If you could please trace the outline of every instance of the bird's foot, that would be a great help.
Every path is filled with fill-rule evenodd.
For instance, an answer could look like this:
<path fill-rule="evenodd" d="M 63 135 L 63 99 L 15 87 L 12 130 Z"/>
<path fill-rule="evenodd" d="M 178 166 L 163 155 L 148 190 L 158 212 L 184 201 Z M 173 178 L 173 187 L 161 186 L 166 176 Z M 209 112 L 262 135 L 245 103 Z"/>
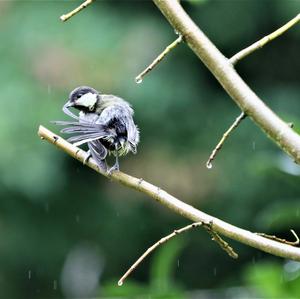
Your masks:
<path fill-rule="evenodd" d="M 111 167 L 111 168 L 107 170 L 108 175 L 111 175 L 113 173 L 111 172 L 118 171 L 119 171 L 119 166 L 120 165 L 116 164 L 115 165 Z"/>
<path fill-rule="evenodd" d="M 116 155 L 116 160 L 114 165 L 107 171 L 108 175 L 110 175 L 113 173 L 111 172 L 118 171 L 119 171 L 119 162 L 118 155 Z"/>

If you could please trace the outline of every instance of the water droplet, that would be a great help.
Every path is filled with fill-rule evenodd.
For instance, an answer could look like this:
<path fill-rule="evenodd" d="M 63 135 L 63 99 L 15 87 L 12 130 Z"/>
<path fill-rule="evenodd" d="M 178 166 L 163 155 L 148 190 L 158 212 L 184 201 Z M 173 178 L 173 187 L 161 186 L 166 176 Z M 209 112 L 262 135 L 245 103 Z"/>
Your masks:
<path fill-rule="evenodd" d="M 212 169 L 212 164 L 213 163 L 210 162 L 206 163 L 207 170 L 208 169 Z"/>
<path fill-rule="evenodd" d="M 31 277 L 31 270 L 29 270 L 28 273 L 28 278 L 30 281 Z"/>
<path fill-rule="evenodd" d="M 214 271 L 214 276 L 217 276 L 217 268 L 215 266 Z"/>
<path fill-rule="evenodd" d="M 141 76 L 137 76 L 135 79 L 135 81 L 137 84 L 141 84 L 143 81 L 142 77 Z"/>
<path fill-rule="evenodd" d="M 118 286 L 122 286 L 123 285 L 123 281 L 119 280 L 121 281 L 118 281 Z"/>
<path fill-rule="evenodd" d="M 178 258 L 177 263 L 177 267 L 179 268 L 180 263 Z"/>
<path fill-rule="evenodd" d="M 254 151 L 256 148 L 256 144 L 254 140 L 252 143 L 252 147 Z"/>

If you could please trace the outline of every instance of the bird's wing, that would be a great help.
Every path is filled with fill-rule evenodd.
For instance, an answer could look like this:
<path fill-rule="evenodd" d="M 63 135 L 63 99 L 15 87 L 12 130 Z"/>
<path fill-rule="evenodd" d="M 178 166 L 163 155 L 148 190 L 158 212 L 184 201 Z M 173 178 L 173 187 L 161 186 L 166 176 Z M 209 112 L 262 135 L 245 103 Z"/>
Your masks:
<path fill-rule="evenodd" d="M 75 144 L 78 146 L 91 141 L 106 137 L 109 135 L 104 125 L 97 123 L 82 123 L 76 122 L 60 121 L 56 121 L 52 123 L 54 123 L 58 125 L 67 126 L 67 127 L 62 129 L 61 131 L 62 133 L 71 134 L 76 134 L 76 135 L 69 138 L 66 140 L 68 141 Z"/>
<path fill-rule="evenodd" d="M 133 111 L 129 105 L 129 104 L 125 102 L 127 104 L 121 103 L 114 103 L 114 105 L 108 107 L 103 110 L 99 117 L 99 121 L 104 124 L 105 124 L 109 127 L 112 122 L 119 124 L 119 129 L 125 128 L 127 135 L 127 139 L 129 143 L 130 143 L 132 147 L 132 151 L 135 152 L 136 150 L 136 146 L 139 141 L 139 131 L 133 120 Z"/>
<path fill-rule="evenodd" d="M 133 121 L 134 120 L 130 117 L 127 122 L 127 128 L 128 142 L 130 143 L 132 150 L 133 153 L 136 153 L 137 149 L 137 145 L 139 142 L 139 130 L 138 128 Z"/>
<path fill-rule="evenodd" d="M 88 147 L 92 156 L 92 158 L 96 161 L 97 165 L 101 165 L 100 166 L 103 164 L 103 160 L 106 158 L 107 154 L 107 149 L 101 144 L 100 140 L 93 140 L 95 141 L 88 142 Z"/>

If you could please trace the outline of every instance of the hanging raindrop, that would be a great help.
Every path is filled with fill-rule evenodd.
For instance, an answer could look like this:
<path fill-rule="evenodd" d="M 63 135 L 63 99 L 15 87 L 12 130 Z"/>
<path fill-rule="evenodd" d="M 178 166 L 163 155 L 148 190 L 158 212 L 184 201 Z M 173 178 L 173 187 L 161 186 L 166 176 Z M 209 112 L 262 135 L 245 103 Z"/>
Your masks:
<path fill-rule="evenodd" d="M 210 162 L 206 163 L 207 170 L 208 169 L 212 169 L 212 164 L 213 163 Z"/>
<path fill-rule="evenodd" d="M 141 76 L 137 76 L 135 79 L 135 81 L 137 84 L 141 84 L 143 81 L 142 77 Z"/>

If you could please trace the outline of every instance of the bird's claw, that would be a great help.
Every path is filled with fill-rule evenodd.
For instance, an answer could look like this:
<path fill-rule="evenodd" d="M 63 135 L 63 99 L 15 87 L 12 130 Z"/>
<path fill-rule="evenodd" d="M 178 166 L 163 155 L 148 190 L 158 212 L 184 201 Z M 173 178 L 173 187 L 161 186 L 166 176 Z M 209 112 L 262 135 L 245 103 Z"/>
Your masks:
<path fill-rule="evenodd" d="M 111 168 L 107 170 L 108 175 L 111 175 L 113 173 L 111 172 L 118 171 L 119 171 L 119 166 L 120 165 L 116 164 L 115 165 L 111 167 Z"/>

